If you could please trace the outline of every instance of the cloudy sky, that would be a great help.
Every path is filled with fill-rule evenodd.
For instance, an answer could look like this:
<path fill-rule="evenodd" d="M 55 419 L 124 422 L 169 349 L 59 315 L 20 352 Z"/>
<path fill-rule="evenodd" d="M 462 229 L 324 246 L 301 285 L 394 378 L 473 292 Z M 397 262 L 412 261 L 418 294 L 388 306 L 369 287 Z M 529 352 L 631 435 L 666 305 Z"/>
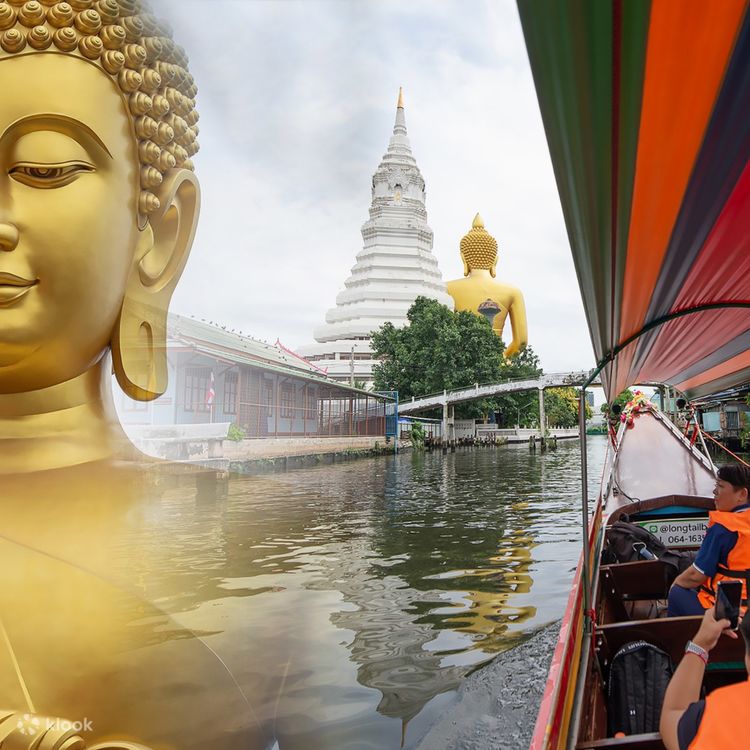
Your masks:
<path fill-rule="evenodd" d="M 371 177 L 385 151 L 392 130 L 399 85 L 405 88 L 407 125 L 414 154 L 427 184 L 428 221 L 434 232 L 434 251 L 446 281 L 463 274 L 457 246 L 478 210 L 501 246 L 498 278 L 522 288 L 527 302 L 530 341 L 548 372 L 593 366 L 594 362 L 515 4 L 504 1 L 340 0 L 152 0 L 156 10 L 174 26 L 176 39 L 187 49 L 200 91 L 201 151 L 195 161 L 203 189 L 203 212 L 194 250 L 171 309 L 235 328 L 258 338 L 297 346 L 312 341 L 312 329 L 323 322 L 362 246 L 360 227 L 367 218 Z"/>

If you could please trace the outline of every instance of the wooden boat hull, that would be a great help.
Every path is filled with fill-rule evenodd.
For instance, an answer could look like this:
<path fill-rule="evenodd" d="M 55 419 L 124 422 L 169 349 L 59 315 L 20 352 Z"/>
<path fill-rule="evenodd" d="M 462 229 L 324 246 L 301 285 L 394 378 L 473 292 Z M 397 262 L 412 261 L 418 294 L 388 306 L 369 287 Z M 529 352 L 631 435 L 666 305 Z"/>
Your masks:
<path fill-rule="evenodd" d="M 557 750 L 563 748 L 596 748 L 603 739 L 608 747 L 614 740 L 594 737 L 581 737 L 581 726 L 587 722 L 595 724 L 589 735 L 606 733 L 606 715 L 596 721 L 594 706 L 586 704 L 593 694 L 593 660 L 596 656 L 598 583 L 601 572 L 601 556 L 607 526 L 627 513 L 641 514 L 691 506 L 702 513 L 711 507 L 710 490 L 714 482 L 712 465 L 662 414 L 650 408 L 636 416 L 632 430 L 623 425 L 605 465 L 600 494 L 589 524 L 587 543 L 588 569 L 590 573 L 590 594 L 587 600 L 594 603 L 588 621 L 584 611 L 584 589 L 583 554 L 579 559 L 550 668 L 531 743 L 530 750 Z M 663 472 L 649 479 L 638 475 L 645 455 L 660 466 L 676 467 L 671 484 L 678 492 L 674 494 L 652 496 L 667 486 Z M 638 741 L 648 744 L 633 744 L 633 738 L 618 740 L 616 747 L 662 747 L 660 739 L 641 736 Z M 626 490 L 638 487 L 641 498 Z M 603 690 L 600 680 L 597 689 Z"/>
<path fill-rule="evenodd" d="M 575 702 L 576 689 L 581 675 L 581 654 L 584 643 L 584 604 L 583 597 L 582 560 L 579 560 L 548 675 L 531 743 L 530 750 L 555 750 L 567 747 L 567 737 Z M 602 515 L 599 503 L 592 520 L 589 535 L 589 557 L 592 570 L 599 557 L 600 549 L 597 541 L 600 537 Z"/>

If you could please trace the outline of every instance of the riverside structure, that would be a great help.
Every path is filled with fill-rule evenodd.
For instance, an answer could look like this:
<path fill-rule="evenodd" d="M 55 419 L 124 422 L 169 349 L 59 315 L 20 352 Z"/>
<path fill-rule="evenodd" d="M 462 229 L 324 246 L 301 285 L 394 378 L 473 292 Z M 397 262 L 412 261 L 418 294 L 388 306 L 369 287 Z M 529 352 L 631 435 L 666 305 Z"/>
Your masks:
<path fill-rule="evenodd" d="M 138 429 L 153 428 L 149 433 L 162 436 L 183 435 L 192 437 L 191 443 L 196 443 L 199 435 L 212 435 L 214 431 L 198 428 L 205 425 L 234 423 L 247 438 L 348 438 L 385 437 L 387 397 L 350 387 L 327 377 L 316 368 L 283 348 L 205 322 L 170 313 L 167 342 L 169 384 L 163 397 L 149 403 L 137 402 L 119 393 L 117 404 L 121 421 L 136 435 Z"/>
<path fill-rule="evenodd" d="M 504 394 L 538 390 L 539 397 L 539 410 L 540 438 L 544 437 L 546 429 L 546 419 L 544 405 L 544 390 L 550 388 L 578 386 L 585 382 L 589 376 L 589 371 L 575 371 L 564 373 L 554 373 L 543 375 L 538 378 L 514 380 L 489 384 L 476 384 L 472 386 L 420 397 L 399 403 L 398 410 L 400 416 L 413 415 L 438 408 L 442 408 L 442 424 L 441 433 L 444 442 L 455 442 L 455 426 L 454 407 L 458 404 Z M 597 385 L 601 382 L 598 377 L 589 381 L 591 385 Z"/>

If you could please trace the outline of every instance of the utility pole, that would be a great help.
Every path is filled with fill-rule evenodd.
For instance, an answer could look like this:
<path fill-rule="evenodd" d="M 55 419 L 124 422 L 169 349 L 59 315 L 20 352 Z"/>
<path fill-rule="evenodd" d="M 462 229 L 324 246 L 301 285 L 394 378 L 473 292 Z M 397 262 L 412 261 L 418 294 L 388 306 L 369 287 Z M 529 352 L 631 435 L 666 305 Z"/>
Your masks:
<path fill-rule="evenodd" d="M 350 356 L 350 386 L 354 388 L 355 381 L 354 358 L 354 345 L 352 345 Z"/>

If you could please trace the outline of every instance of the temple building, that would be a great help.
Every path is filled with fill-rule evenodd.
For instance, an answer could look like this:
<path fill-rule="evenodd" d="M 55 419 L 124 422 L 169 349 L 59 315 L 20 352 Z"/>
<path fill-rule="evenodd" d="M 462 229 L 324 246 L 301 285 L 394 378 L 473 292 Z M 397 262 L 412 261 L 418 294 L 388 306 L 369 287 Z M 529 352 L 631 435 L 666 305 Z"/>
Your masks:
<path fill-rule="evenodd" d="M 316 343 L 298 348 L 299 354 L 327 371 L 329 377 L 337 380 L 362 382 L 371 386 L 375 362 L 370 347 L 370 333 L 389 321 L 398 327 L 406 324 L 408 310 L 419 295 L 434 299 L 453 309 L 453 300 L 447 293 L 437 261 L 432 252 L 433 232 L 427 223 L 425 183 L 411 150 L 406 127 L 402 90 L 400 90 L 393 133 L 387 150 L 372 178 L 372 200 L 368 219 L 362 227 L 363 249 L 359 252 L 344 289 L 337 297 L 335 306 L 327 312 L 325 324 L 313 330 Z"/>
<path fill-rule="evenodd" d="M 150 402 L 134 401 L 117 388 L 116 405 L 121 422 L 134 440 L 147 433 L 137 431 L 137 427 L 198 426 L 218 423 L 224 425 L 224 436 L 230 422 L 240 429 L 247 438 L 308 437 L 363 437 L 384 435 L 386 428 L 385 400 L 380 396 L 333 381 L 318 369 L 279 344 L 272 345 L 213 324 L 170 313 L 168 320 L 167 352 L 168 388 L 159 399 Z M 178 433 L 173 430 L 148 434 L 170 437 Z M 194 434 L 210 434 L 205 431 Z"/>

